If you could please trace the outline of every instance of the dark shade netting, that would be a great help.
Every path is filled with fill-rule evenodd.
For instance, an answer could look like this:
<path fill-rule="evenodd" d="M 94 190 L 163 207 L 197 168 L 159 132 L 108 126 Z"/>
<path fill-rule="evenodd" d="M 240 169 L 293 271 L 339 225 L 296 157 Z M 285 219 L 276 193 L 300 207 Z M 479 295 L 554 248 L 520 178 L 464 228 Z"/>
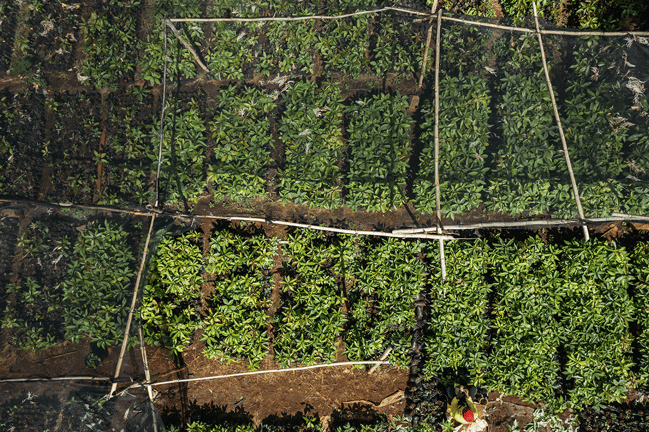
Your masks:
<path fill-rule="evenodd" d="M 138 384 L 123 393 L 126 387 L 145 380 L 145 369 L 138 339 L 139 309 L 135 309 L 128 343 L 119 368 L 119 378 L 114 378 L 121 351 L 128 316 L 151 222 L 151 216 L 74 207 L 62 207 L 45 204 L 6 202 L 0 205 L 0 257 L 2 288 L 0 292 L 0 354 L 3 360 L 0 369 L 0 424 L 3 430 L 129 430 L 136 431 L 153 430 L 152 419 L 158 412 L 150 406 L 145 388 Z M 149 260 L 162 236 L 168 232 L 177 234 L 196 226 L 190 219 L 185 223 L 160 215 L 153 224 L 136 303 L 140 302 L 148 275 Z M 107 399 L 113 381 L 118 384 L 113 398 Z"/>
<path fill-rule="evenodd" d="M 586 216 L 595 217 L 607 216 L 612 212 L 649 216 L 649 107 L 645 93 L 645 84 L 649 79 L 649 38 L 628 35 L 619 37 L 584 36 L 562 38 L 563 69 L 555 80 L 561 96 L 561 112 L 574 170 Z"/>
<path fill-rule="evenodd" d="M 107 400 L 106 397 L 110 390 L 110 385 L 76 381 L 72 382 L 8 383 L 3 383 L 0 392 L 0 429 L 7 431 L 41 432 L 46 430 L 53 431 L 100 431 L 135 432 L 154 431 L 154 422 L 158 431 L 163 431 L 162 421 L 157 410 L 147 399 L 145 390 L 134 391 Z"/>
<path fill-rule="evenodd" d="M 86 66 L 76 93 L 52 84 L 44 100 L 39 93 L 17 88 L 0 89 L 0 197 L 142 208 L 157 201 L 165 206 L 194 212 L 199 200 L 230 214 L 243 211 L 294 219 L 310 214 L 315 222 L 345 226 L 353 223 L 389 227 L 432 224 L 436 212 L 434 149 L 434 76 L 436 23 L 419 4 L 405 4 L 413 13 L 393 10 L 335 20 L 235 23 L 174 23 L 179 35 L 194 49 L 209 71 L 202 70 L 191 53 L 170 30 L 167 42 L 167 85 L 162 98 L 164 35 L 161 17 L 230 17 L 247 18 L 336 14 L 392 6 L 393 2 L 332 1 L 324 4 L 275 0 L 261 4 L 226 1 L 205 7 L 204 2 L 156 2 L 153 12 L 157 20 L 138 55 L 142 81 L 135 85 L 124 75 L 125 88 L 113 85 L 104 97 L 98 91 L 105 83 Z M 579 215 L 566 157 L 551 102 L 533 18 L 483 18 L 444 13 L 441 30 L 439 168 L 442 217 L 445 223 L 504 222 L 516 219 L 575 218 Z M 648 37 L 636 36 L 542 35 L 551 80 L 585 217 L 606 217 L 614 213 L 649 216 L 647 145 L 649 138 L 646 94 Z M 160 179 L 156 184 L 160 119 L 165 100 Z M 418 85 L 429 28 L 432 39 L 422 88 Z M 562 30 L 542 20 L 543 30 Z"/>
<path fill-rule="evenodd" d="M 445 20 L 442 27 L 441 57 L 439 81 L 440 103 L 439 125 L 441 210 L 444 217 L 461 221 L 471 219 L 502 220 L 512 216 L 532 216 L 542 214 L 563 217 L 576 217 L 576 207 L 570 191 L 570 184 L 551 104 L 536 34 L 478 26 L 469 26 Z M 435 207 L 434 158 L 434 99 L 425 103 L 422 140 L 424 144 L 418 179 L 415 189 L 417 206 L 423 211 L 433 212 Z M 499 24 L 530 28 L 530 20 L 502 20 Z"/>
<path fill-rule="evenodd" d="M 444 21 L 440 70 L 440 186 L 442 215 L 457 221 L 492 221 L 524 217 L 577 218 L 578 213 L 567 164 L 545 77 L 537 34 Z M 550 76 L 585 217 L 605 217 L 615 213 L 646 215 L 647 211 L 647 101 L 644 92 L 647 70 L 646 65 L 649 39 L 636 36 L 572 36 L 544 34 L 542 38 Z M 418 178 L 415 183 L 416 206 L 429 213 L 435 210 L 433 116 L 434 104 L 430 102 L 423 107 L 425 114 L 421 137 L 424 144 Z M 490 24 L 535 29 L 534 19 L 488 20 Z M 559 29 L 541 20 L 541 29 L 554 30 Z M 448 13 L 449 18 L 462 18 Z"/>

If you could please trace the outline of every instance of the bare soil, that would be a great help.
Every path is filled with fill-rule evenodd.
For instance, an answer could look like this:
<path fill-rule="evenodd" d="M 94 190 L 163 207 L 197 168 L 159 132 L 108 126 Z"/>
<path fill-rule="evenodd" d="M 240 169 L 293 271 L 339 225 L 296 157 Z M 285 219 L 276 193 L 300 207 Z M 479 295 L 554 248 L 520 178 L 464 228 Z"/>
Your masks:
<path fill-rule="evenodd" d="M 295 419 L 301 420 L 302 415 L 312 415 L 321 419 L 331 416 L 337 411 L 339 416 L 343 413 L 349 417 L 385 414 L 392 416 L 403 415 L 405 406 L 405 392 L 408 381 L 408 372 L 391 368 L 383 368 L 370 375 L 365 369 L 354 369 L 348 366 L 298 371 L 289 371 L 248 376 L 191 382 L 183 384 L 171 384 L 155 387 L 160 392 L 156 403 L 164 418 L 171 423 L 184 423 L 199 415 L 203 418 L 226 419 L 244 418 L 252 421 L 256 425 L 278 418 Z M 246 368 L 240 364 L 227 364 L 206 358 L 201 352 L 203 347 L 202 342 L 195 342 L 177 359 L 170 358 L 166 350 L 154 347 L 147 347 L 150 369 L 157 371 L 178 371 L 165 379 L 170 380 L 213 376 L 247 372 Z M 276 369 L 280 368 L 268 358 L 262 362 L 261 370 Z M 382 401 L 393 395 L 394 402 L 378 408 Z"/>

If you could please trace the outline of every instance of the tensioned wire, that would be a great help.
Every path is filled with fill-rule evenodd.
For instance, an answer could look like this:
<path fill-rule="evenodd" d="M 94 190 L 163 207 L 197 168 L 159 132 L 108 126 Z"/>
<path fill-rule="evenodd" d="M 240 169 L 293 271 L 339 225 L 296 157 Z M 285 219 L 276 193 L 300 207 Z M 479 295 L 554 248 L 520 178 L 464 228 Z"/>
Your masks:
<path fill-rule="evenodd" d="M 142 216 L 152 216 L 154 213 L 158 215 L 164 214 L 182 221 L 187 221 L 193 218 L 201 219 L 203 218 L 236 221 L 253 221 L 271 225 L 276 224 L 339 233 L 346 233 L 360 235 L 373 235 L 394 234 L 399 238 L 410 238 L 402 234 L 425 233 L 437 232 L 437 227 L 424 227 L 396 229 L 389 233 L 377 231 L 361 231 L 347 230 L 331 227 L 303 224 L 291 222 L 241 216 L 221 216 L 196 214 L 166 213 L 150 208 L 151 211 L 145 212 L 105 207 L 51 202 L 47 205 L 65 208 L 73 207 L 99 211 L 114 212 Z M 521 228 L 536 229 L 553 227 L 580 226 L 584 224 L 591 226 L 617 222 L 626 222 L 649 223 L 649 216 L 635 215 L 620 213 L 612 213 L 609 217 L 577 219 L 542 219 L 522 221 L 487 222 L 470 224 L 444 225 L 445 231 L 453 231 L 502 228 Z M 0 203 L 8 203 L 19 202 L 43 205 L 43 203 L 30 200 L 6 199 L 0 199 Z M 453 237 L 453 240 L 468 240 L 464 238 Z"/>
<path fill-rule="evenodd" d="M 378 9 L 358 11 L 351 13 L 336 15 L 312 15 L 292 17 L 274 17 L 240 18 L 227 17 L 219 18 L 167 18 L 171 22 L 253 22 L 276 21 L 293 21 L 317 19 L 326 20 L 332 20 L 345 18 L 359 15 L 377 13 L 392 11 L 406 13 L 433 19 L 434 20 L 439 19 L 473 25 L 500 29 L 505 30 L 533 33 L 538 32 L 544 34 L 582 36 L 624 36 L 628 35 L 649 36 L 649 31 L 621 31 L 615 32 L 593 31 L 569 30 L 550 30 L 542 29 L 536 30 L 522 27 L 508 26 L 453 17 L 445 16 L 440 18 L 436 17 L 434 13 L 422 12 L 404 8 L 394 7 L 386 7 Z"/>

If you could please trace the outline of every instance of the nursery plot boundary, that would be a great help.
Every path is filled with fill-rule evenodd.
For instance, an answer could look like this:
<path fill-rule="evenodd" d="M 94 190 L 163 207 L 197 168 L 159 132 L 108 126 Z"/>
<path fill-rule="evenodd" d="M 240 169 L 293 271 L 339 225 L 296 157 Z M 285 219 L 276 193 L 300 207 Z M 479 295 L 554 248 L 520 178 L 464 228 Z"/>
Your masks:
<path fill-rule="evenodd" d="M 638 31 L 626 32 L 597 32 L 558 30 L 541 28 L 535 14 L 536 29 L 514 26 L 501 25 L 492 23 L 487 20 L 483 22 L 474 20 L 442 15 L 440 10 L 438 14 L 420 12 L 399 8 L 384 8 L 371 11 L 361 11 L 337 16 L 325 15 L 282 17 L 242 18 L 168 18 L 164 20 L 167 26 L 172 27 L 175 22 L 228 22 L 301 21 L 313 19 L 339 19 L 360 14 L 365 14 L 395 11 L 403 13 L 412 13 L 429 19 L 429 36 L 423 56 L 422 71 L 425 71 L 429 47 L 429 43 L 433 22 L 437 21 L 438 27 L 438 40 L 441 29 L 441 22 L 445 21 L 522 33 L 536 34 L 540 40 L 538 48 L 543 59 L 542 63 L 544 68 L 555 118 L 563 147 L 563 153 L 569 174 L 573 197 L 584 234 L 587 240 L 589 236 L 587 226 L 591 223 L 600 223 L 586 216 L 582 208 L 578 185 L 574 177 L 569 151 L 571 144 L 566 142 L 561 121 L 561 115 L 555 99 L 555 93 L 545 57 L 544 42 L 541 37 L 542 35 L 579 36 L 628 36 L 639 37 L 648 36 L 649 32 Z M 439 65 L 436 69 L 435 99 L 436 115 L 435 134 L 438 135 L 439 75 Z M 437 221 L 436 226 L 440 224 L 441 218 L 439 207 L 439 195 L 438 162 L 436 157 L 436 178 L 435 182 L 437 207 L 436 215 Z M 548 222 L 549 224 L 566 225 L 565 219 L 557 219 L 553 216 Z M 174 32 L 183 44 L 187 44 L 178 33 Z M 439 151 L 436 144 L 436 156 L 438 156 Z M 423 80 L 424 73 L 420 77 L 420 84 Z M 439 42 L 437 42 L 437 52 L 439 53 Z M 393 233 L 405 232 L 402 230 L 397 230 Z M 434 231 L 426 229 L 425 233 Z M 439 234 L 444 229 L 438 229 Z M 502 226 L 510 225 L 506 222 Z M 532 226 L 536 223 L 531 221 Z M 468 224 L 472 226 L 476 224 Z"/>

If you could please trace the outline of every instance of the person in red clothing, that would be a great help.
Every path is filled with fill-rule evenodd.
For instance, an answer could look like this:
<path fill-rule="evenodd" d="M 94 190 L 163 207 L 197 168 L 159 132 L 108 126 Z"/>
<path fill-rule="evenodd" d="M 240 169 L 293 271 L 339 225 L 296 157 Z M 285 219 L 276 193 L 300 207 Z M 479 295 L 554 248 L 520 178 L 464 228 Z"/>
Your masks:
<path fill-rule="evenodd" d="M 453 399 L 447 408 L 447 415 L 461 424 L 467 424 L 472 423 L 478 418 L 478 410 L 473 400 L 476 393 L 476 388 L 470 385 L 469 390 L 463 386 L 458 387 L 448 387 L 447 390 L 448 396 Z"/>

